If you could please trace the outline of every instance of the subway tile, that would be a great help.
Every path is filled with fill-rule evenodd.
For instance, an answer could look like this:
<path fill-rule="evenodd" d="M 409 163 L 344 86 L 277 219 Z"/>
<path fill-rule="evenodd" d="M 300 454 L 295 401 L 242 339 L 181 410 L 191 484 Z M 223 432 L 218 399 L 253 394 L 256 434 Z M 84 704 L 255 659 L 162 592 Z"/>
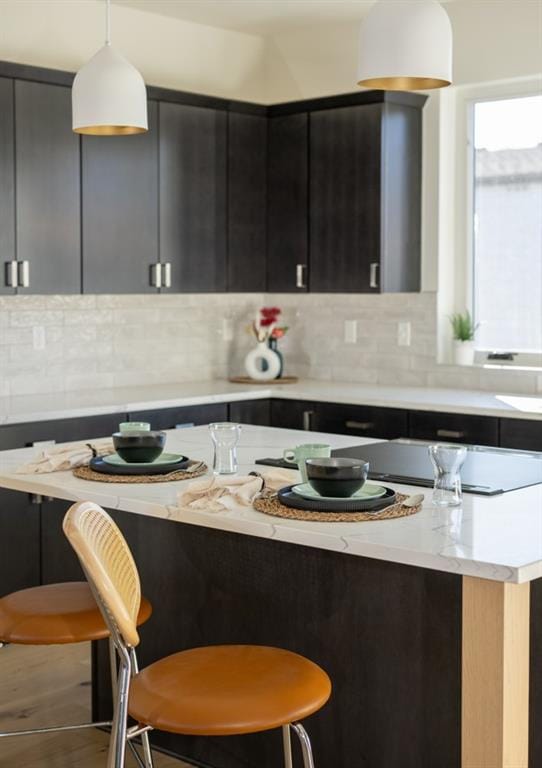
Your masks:
<path fill-rule="evenodd" d="M 10 312 L 9 324 L 13 327 L 32 326 L 59 325 L 63 323 L 63 314 L 61 311 L 47 310 L 42 311 L 30 310 L 18 310 Z"/>

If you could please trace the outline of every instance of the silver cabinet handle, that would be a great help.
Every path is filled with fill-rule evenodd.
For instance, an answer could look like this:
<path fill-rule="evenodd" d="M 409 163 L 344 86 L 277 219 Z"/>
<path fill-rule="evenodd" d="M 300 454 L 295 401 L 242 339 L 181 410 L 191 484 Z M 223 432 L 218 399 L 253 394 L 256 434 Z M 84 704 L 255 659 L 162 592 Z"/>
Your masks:
<path fill-rule="evenodd" d="M 379 287 L 378 283 L 378 279 L 379 263 L 370 263 L 370 288 L 377 288 Z"/>
<path fill-rule="evenodd" d="M 163 264 L 164 283 L 163 284 L 164 287 L 169 288 L 171 287 L 171 263 L 168 262 Z"/>
<path fill-rule="evenodd" d="M 17 262 L 14 260 L 5 262 L 5 285 L 8 287 L 17 287 Z"/>
<path fill-rule="evenodd" d="M 306 265 L 304 264 L 296 264 L 296 288 L 306 288 L 305 279 L 304 281 L 305 274 L 304 269 L 305 271 Z"/>
<path fill-rule="evenodd" d="M 438 437 L 460 439 L 465 437 L 465 433 L 461 431 L 442 429 L 437 429 L 436 433 Z"/>
<path fill-rule="evenodd" d="M 371 429 L 375 426 L 373 422 L 361 422 L 353 420 L 347 420 L 345 423 L 346 428 L 351 429 L 356 429 L 365 431 Z"/>
<path fill-rule="evenodd" d="M 30 287 L 29 272 L 29 262 L 26 260 L 22 261 L 17 261 L 17 285 L 20 287 Z"/>
<path fill-rule="evenodd" d="M 162 287 L 162 263 L 157 262 L 150 265 L 150 286 L 158 288 Z"/>
<path fill-rule="evenodd" d="M 312 427 L 312 417 L 314 414 L 314 410 L 307 410 L 303 412 L 303 430 L 310 431 Z"/>

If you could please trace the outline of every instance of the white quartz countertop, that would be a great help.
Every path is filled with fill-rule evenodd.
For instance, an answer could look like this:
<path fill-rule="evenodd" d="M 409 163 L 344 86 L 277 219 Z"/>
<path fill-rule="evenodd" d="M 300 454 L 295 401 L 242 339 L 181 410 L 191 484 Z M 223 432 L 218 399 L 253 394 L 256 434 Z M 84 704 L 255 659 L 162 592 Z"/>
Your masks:
<path fill-rule="evenodd" d="M 177 508 L 177 495 L 190 481 L 148 485 L 101 483 L 77 479 L 69 472 L 35 475 L 16 474 L 15 469 L 36 454 L 35 448 L 0 452 L 0 487 L 72 501 L 92 500 L 107 508 L 119 509 L 143 515 L 308 546 L 453 573 L 509 582 L 523 582 L 542 577 L 542 484 L 493 497 L 485 497 L 465 494 L 461 508 L 440 509 L 432 506 L 430 489 L 424 489 L 425 499 L 422 510 L 413 516 L 394 520 L 353 523 L 316 523 L 274 518 L 246 507 L 239 507 L 219 513 Z M 265 467 L 253 465 L 257 458 L 281 456 L 284 449 L 306 441 L 306 432 L 263 427 L 243 426 L 239 450 L 240 470 L 243 474 L 254 469 L 265 471 Z M 206 426 L 168 432 L 167 449 L 210 462 L 212 449 Z M 312 433 L 310 441 L 326 441 L 336 448 L 354 444 L 351 437 Z M 391 484 L 393 488 L 408 493 L 420 493 L 420 488 Z M 354 438 L 357 445 L 375 441 Z"/>
<path fill-rule="evenodd" d="M 362 385 L 358 383 L 305 380 L 295 384 L 279 385 L 241 385 L 222 380 L 210 380 L 172 384 L 152 385 L 38 395 L 30 395 L 0 398 L 0 425 L 118 413 L 123 414 L 134 411 L 254 399 L 275 398 L 308 400 L 358 405 L 368 405 L 416 410 L 437 411 L 514 418 L 542 420 L 542 397 L 487 393 L 479 391 Z"/>

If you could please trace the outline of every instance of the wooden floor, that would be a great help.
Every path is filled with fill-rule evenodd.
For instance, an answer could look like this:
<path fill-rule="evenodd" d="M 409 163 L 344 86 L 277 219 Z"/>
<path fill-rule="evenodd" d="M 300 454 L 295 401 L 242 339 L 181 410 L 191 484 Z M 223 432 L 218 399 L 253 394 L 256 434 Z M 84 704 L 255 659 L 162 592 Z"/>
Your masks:
<path fill-rule="evenodd" d="M 90 648 L 88 644 L 39 647 L 9 646 L 0 649 L 0 730 L 18 730 L 44 725 L 71 724 L 90 720 Z M 75 732 L 0 739 L 0 768 L 10 768 L 104 768 L 106 761 L 108 734 L 92 729 Z M 155 753 L 155 768 L 190 768 L 184 763 Z M 128 754 L 126 768 L 137 766 L 133 756 Z"/>

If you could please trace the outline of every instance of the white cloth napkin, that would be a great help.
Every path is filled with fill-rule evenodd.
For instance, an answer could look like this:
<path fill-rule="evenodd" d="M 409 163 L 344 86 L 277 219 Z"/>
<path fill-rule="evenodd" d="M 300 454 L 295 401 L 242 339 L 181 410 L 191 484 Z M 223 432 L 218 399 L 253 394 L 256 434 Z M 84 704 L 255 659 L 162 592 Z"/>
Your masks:
<path fill-rule="evenodd" d="M 189 484 L 186 489 L 178 494 L 178 508 L 187 508 L 216 512 L 234 508 L 238 506 L 251 506 L 253 500 L 262 490 L 264 481 L 266 490 L 276 491 L 285 486 L 299 482 L 300 476 L 298 471 L 292 470 L 275 469 L 261 473 L 257 476 L 251 475 L 228 477 L 220 476 L 207 477 L 202 480 L 197 480 Z"/>
<path fill-rule="evenodd" d="M 87 465 L 92 457 L 96 455 L 101 456 L 110 454 L 114 452 L 112 440 L 105 440 L 97 442 L 45 446 L 32 461 L 19 467 L 16 472 L 22 474 L 37 474 L 68 470 L 80 466 Z"/>

